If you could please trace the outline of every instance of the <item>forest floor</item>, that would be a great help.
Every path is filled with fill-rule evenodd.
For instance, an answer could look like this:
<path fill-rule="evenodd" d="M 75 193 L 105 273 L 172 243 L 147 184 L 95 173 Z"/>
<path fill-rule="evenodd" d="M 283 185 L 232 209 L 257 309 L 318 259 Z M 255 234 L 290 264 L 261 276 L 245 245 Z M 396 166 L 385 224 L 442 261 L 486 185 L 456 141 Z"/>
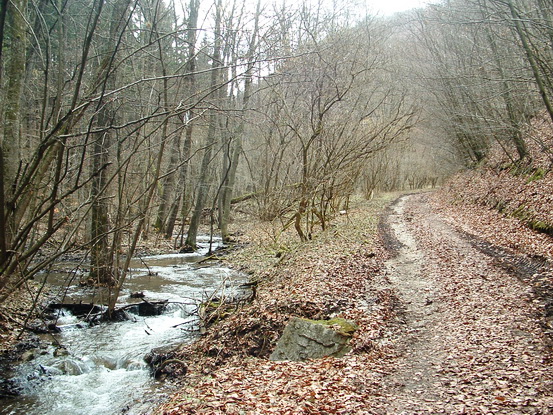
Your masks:
<path fill-rule="evenodd" d="M 398 255 L 387 262 L 385 272 L 379 276 L 384 286 L 389 285 L 396 291 L 403 309 L 400 313 L 402 327 L 393 338 L 400 355 L 386 381 L 386 391 L 381 398 L 385 413 L 402 414 L 525 413 L 544 414 L 553 412 L 553 384 L 550 341 L 543 317 L 546 298 L 537 298 L 534 287 L 543 278 L 551 278 L 551 269 L 542 260 L 534 261 L 520 253 L 519 262 L 514 252 L 485 251 L 481 238 L 456 230 L 458 216 L 436 211 L 428 202 L 427 194 L 401 198 L 393 207 L 386 220 L 400 244 Z M 522 282 L 513 272 L 519 263 L 518 272 L 528 278 Z M 502 220 L 494 223 L 496 232 L 501 232 Z"/>
<path fill-rule="evenodd" d="M 337 220 L 333 227 L 301 248 L 273 235 L 273 245 L 267 245 L 268 230 L 244 233 L 248 247 L 230 256 L 229 261 L 248 267 L 260 281 L 256 300 L 214 326 L 196 343 L 181 350 L 179 357 L 190 363 L 180 393 L 157 411 L 164 414 L 482 414 L 553 414 L 552 328 L 553 278 L 551 262 L 553 258 L 553 237 L 530 230 L 488 209 L 465 205 L 454 205 L 435 194 L 420 193 L 400 197 L 376 219 L 389 202 L 389 198 L 363 204 Z M 360 327 L 351 340 L 352 351 L 342 359 L 328 358 L 303 362 L 273 362 L 267 358 L 289 317 L 327 318 L 335 315 L 354 320 Z"/>

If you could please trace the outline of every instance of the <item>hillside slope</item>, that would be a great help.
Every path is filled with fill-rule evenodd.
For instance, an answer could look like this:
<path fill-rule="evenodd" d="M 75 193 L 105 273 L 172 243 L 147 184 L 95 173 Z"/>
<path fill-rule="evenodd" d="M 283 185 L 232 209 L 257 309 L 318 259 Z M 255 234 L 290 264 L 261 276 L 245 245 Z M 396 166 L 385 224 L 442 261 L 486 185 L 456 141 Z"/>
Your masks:
<path fill-rule="evenodd" d="M 508 149 L 497 144 L 493 146 L 485 163 L 477 168 L 459 173 L 448 181 L 440 193 L 445 205 L 452 204 L 459 208 L 454 211 L 465 219 L 461 222 L 472 223 L 474 228 L 481 227 L 484 234 L 490 238 L 492 242 L 502 244 L 514 249 L 518 249 L 530 255 L 541 255 L 549 258 L 553 258 L 553 245 L 550 238 L 521 230 L 521 226 L 538 231 L 538 234 L 553 235 L 553 156 L 553 127 L 548 119 L 542 118 L 533 120 L 527 131 L 529 158 L 521 162 L 515 162 L 515 149 Z M 483 213 L 483 209 L 494 210 L 501 215 L 491 213 L 500 223 L 479 220 L 488 215 Z M 508 236 L 514 233 L 523 239 L 510 241 Z M 487 224 L 492 226 L 487 230 Z"/>

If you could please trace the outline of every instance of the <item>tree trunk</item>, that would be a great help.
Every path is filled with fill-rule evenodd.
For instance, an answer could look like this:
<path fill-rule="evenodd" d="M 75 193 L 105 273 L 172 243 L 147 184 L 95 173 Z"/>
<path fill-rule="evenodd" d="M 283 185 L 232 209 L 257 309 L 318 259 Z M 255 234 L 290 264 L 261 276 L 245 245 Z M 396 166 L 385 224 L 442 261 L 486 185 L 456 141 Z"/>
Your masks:
<path fill-rule="evenodd" d="M 90 277 L 99 283 L 104 284 L 108 284 L 112 283 L 112 259 L 110 255 L 109 244 L 109 230 L 110 230 L 108 213 L 109 207 L 106 189 L 108 180 L 108 164 L 110 143 L 111 139 L 109 130 L 97 135 L 93 148 L 93 153 L 92 173 L 94 176 L 91 186 L 91 196 L 93 200 L 91 207 L 91 232 L 90 236 L 91 244 L 91 264 Z M 101 111 L 98 118 L 98 124 L 106 126 L 112 118 L 106 108 Z"/>
<path fill-rule="evenodd" d="M 109 208 L 107 191 L 108 179 L 109 151 L 111 144 L 111 127 L 114 123 L 115 115 L 111 102 L 101 97 L 98 103 L 97 108 L 98 116 L 96 122 L 97 126 L 101 131 L 95 135 L 92 159 L 92 172 L 93 178 L 91 188 L 92 203 L 91 208 L 91 232 L 90 236 L 91 246 L 91 265 L 90 276 L 100 284 L 113 284 L 113 252 L 109 248 L 109 234 L 110 230 L 109 217 Z M 126 25 L 125 18 L 130 0 L 118 0 L 113 6 L 108 36 L 103 49 L 104 55 L 100 63 L 98 80 L 102 83 L 102 95 L 107 91 L 114 89 L 116 84 L 116 77 L 112 70 L 120 41 L 119 37 Z"/>
<path fill-rule="evenodd" d="M 184 222 L 189 210 L 189 205 L 187 197 L 187 186 L 189 162 L 191 152 L 193 131 L 194 127 L 192 121 L 189 121 L 185 128 L 185 136 L 182 151 L 182 165 L 179 171 L 179 179 L 180 187 L 172 207 L 166 224 L 165 235 L 168 239 L 172 237 L 177 216 L 178 216 L 179 208 L 182 201 L 181 215 L 182 221 L 182 225 L 184 228 Z M 193 111 L 191 110 L 187 112 L 191 115 L 193 115 Z"/>
<path fill-rule="evenodd" d="M 510 126 L 509 134 L 511 137 L 519 156 L 520 161 L 527 156 L 527 148 L 520 129 L 519 118 L 513 106 L 514 102 L 511 93 L 511 87 L 504 71 L 495 38 L 491 32 L 491 28 L 487 25 L 486 30 L 486 36 L 491 49 L 496 68 L 498 71 L 500 76 L 501 90 L 501 95 L 505 104 Z M 489 12 L 485 2 L 480 1 L 479 4 L 484 16 L 486 16 Z"/>
<path fill-rule="evenodd" d="M 251 96 L 252 82 L 252 74 L 254 66 L 254 56 L 257 46 L 257 39 L 259 28 L 259 19 L 261 12 L 261 2 L 258 0 L 254 25 L 254 29 L 251 37 L 248 51 L 246 58 L 248 65 L 245 75 L 242 105 L 242 117 L 236 130 L 233 149 L 232 146 L 233 142 L 229 143 L 228 160 L 228 171 L 224 172 L 224 177 L 219 207 L 219 224 L 223 242 L 227 242 L 231 239 L 228 230 L 228 224 L 230 217 L 231 202 L 236 179 L 236 174 L 240 156 L 243 150 L 242 145 L 245 121 L 244 118 L 247 112 Z"/>
<path fill-rule="evenodd" d="M 163 232 L 166 228 L 166 223 L 168 215 L 167 211 L 171 206 L 171 201 L 174 197 L 177 176 L 176 172 L 179 159 L 179 150 L 181 138 L 181 134 L 175 133 L 171 142 L 169 160 L 164 179 L 162 181 L 160 196 L 160 206 L 159 204 L 156 220 L 154 226 L 159 232 Z M 169 111 L 168 85 L 166 77 L 167 73 L 165 60 L 166 49 L 161 41 L 162 37 L 157 24 L 154 23 L 155 32 L 157 39 L 159 58 L 164 78 L 163 83 L 163 95 L 165 110 Z M 164 133 L 162 138 L 163 142 L 167 139 L 166 135 L 168 120 L 165 121 L 163 128 Z M 159 7 L 159 0 L 156 3 L 156 7 Z"/>
<path fill-rule="evenodd" d="M 192 106 L 186 113 L 184 118 L 185 126 L 181 157 L 181 166 L 179 170 L 179 180 L 180 186 L 168 216 L 165 231 L 165 235 L 168 239 L 172 237 L 176 220 L 181 202 L 182 204 L 181 215 L 183 227 L 189 209 L 189 205 L 187 195 L 187 186 L 189 162 L 191 154 L 193 130 L 194 130 L 194 112 Z M 197 29 L 199 9 L 199 0 L 190 0 L 189 7 L 189 14 L 187 26 L 187 34 L 188 54 L 185 69 L 186 76 L 185 81 L 185 92 L 190 96 L 194 96 L 195 88 L 196 54 Z"/>
<path fill-rule="evenodd" d="M 210 188 L 211 176 L 209 170 L 209 166 L 215 142 L 219 116 L 216 109 L 212 108 L 210 112 L 208 130 L 206 144 L 200 170 L 200 176 L 198 182 L 198 187 L 195 204 L 189 227 L 185 244 L 193 249 L 196 249 L 198 231 L 203 210 L 206 204 Z M 216 6 L 215 28 L 214 35 L 214 46 L 212 60 L 212 68 L 210 86 L 213 93 L 214 100 L 217 101 L 221 93 L 221 89 L 219 88 L 221 67 L 221 21 L 222 5 L 221 0 L 218 0 Z"/>
<path fill-rule="evenodd" d="M 162 181 L 160 196 L 160 202 L 154 227 L 160 232 L 167 232 L 167 222 L 172 210 L 171 198 L 174 196 L 177 175 L 176 172 L 176 167 L 179 161 L 179 156 L 180 140 L 181 134 L 175 134 L 171 143 L 169 160 L 165 177 Z M 167 210 L 169 210 L 169 215 L 167 211 Z"/>
<path fill-rule="evenodd" d="M 10 49 L 10 56 L 5 69 L 5 75 L 7 82 L 3 101 L 4 111 L 2 138 L 0 145 L 2 178 L 2 186 L 0 198 L 2 202 L 0 237 L 0 265 L 7 259 L 7 251 L 11 245 L 12 239 L 17 230 L 14 195 L 17 184 L 21 158 L 21 99 L 25 72 L 26 30 L 26 22 L 25 17 L 27 0 L 12 0 L 6 8 Z"/>
<path fill-rule="evenodd" d="M 545 107 L 552 121 L 553 121 L 553 104 L 546 89 L 536 58 L 528 39 L 528 35 L 523 20 L 517 10 L 512 0 L 506 0 L 511 14 L 516 31 L 521 41 L 525 53 L 533 74 Z"/>

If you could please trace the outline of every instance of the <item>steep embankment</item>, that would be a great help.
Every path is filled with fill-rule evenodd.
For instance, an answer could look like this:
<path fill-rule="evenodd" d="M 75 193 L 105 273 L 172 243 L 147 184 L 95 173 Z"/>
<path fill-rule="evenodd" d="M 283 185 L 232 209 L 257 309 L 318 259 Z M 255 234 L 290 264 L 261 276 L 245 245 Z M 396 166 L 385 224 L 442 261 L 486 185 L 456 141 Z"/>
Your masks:
<path fill-rule="evenodd" d="M 527 129 L 528 158 L 520 162 L 515 162 L 516 158 L 514 149 L 509 150 L 497 144 L 493 146 L 485 163 L 478 168 L 461 173 L 449 180 L 440 193 L 445 205 L 453 204 L 455 214 L 460 214 L 466 223 L 477 231 L 481 228 L 480 232 L 493 242 L 529 254 L 553 258 L 553 240 L 543 235 L 553 235 L 553 127 L 550 120 L 536 119 Z M 497 214 L 490 223 L 484 211 L 492 209 Z M 538 234 L 524 230 L 523 227 L 538 231 Z"/>

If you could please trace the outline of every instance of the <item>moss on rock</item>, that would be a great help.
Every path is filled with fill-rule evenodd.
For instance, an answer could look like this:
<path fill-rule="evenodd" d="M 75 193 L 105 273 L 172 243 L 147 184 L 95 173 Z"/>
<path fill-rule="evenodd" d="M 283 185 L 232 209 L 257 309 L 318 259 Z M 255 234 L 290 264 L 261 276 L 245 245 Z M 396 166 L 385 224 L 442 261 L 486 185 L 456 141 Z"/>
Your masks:
<path fill-rule="evenodd" d="M 311 320 L 303 318 L 293 317 L 290 320 L 277 344 L 276 348 L 271 355 L 270 359 L 278 361 L 280 360 L 301 361 L 309 359 L 317 359 L 327 356 L 342 357 L 350 351 L 349 341 L 354 331 L 357 330 L 357 326 L 353 323 L 341 318 L 336 318 L 329 320 Z"/>
<path fill-rule="evenodd" d="M 342 318 L 333 318 L 329 320 L 316 320 L 302 319 L 309 322 L 315 324 L 319 324 L 323 325 L 328 328 L 332 329 L 338 333 L 345 336 L 351 337 L 358 327 L 354 322 L 346 320 Z"/>

